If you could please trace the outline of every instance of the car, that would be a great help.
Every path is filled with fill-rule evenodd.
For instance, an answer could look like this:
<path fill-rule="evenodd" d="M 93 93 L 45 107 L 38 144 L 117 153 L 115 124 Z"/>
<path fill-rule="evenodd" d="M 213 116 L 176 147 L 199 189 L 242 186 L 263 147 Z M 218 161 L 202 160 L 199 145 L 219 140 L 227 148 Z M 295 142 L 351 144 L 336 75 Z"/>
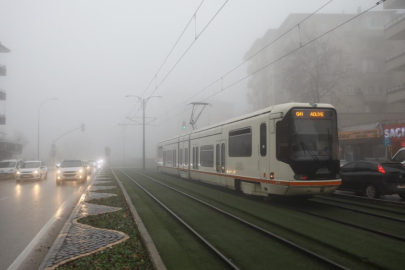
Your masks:
<path fill-rule="evenodd" d="M 56 182 L 58 186 L 59 185 L 64 181 L 73 181 L 77 180 L 81 182 L 81 183 L 85 183 L 87 179 L 87 168 L 83 162 L 84 161 L 78 160 L 63 160 L 59 166 L 57 166 L 56 178 Z"/>
<path fill-rule="evenodd" d="M 18 159 L 11 159 L 9 160 L 4 160 L 0 162 L 0 179 L 15 179 L 17 170 L 18 170 L 23 161 Z"/>
<path fill-rule="evenodd" d="M 347 164 L 348 163 L 350 163 L 346 160 L 340 160 L 340 167 L 341 167 Z"/>
<path fill-rule="evenodd" d="M 90 165 L 89 161 L 85 160 L 82 160 L 83 163 L 86 168 L 88 176 L 89 175 L 93 174 L 92 173 L 92 169 L 93 170 L 91 165 Z"/>
<path fill-rule="evenodd" d="M 364 195 L 370 198 L 377 198 L 381 195 L 387 195 L 398 194 L 403 199 L 405 199 L 405 168 L 401 163 L 395 162 L 362 161 L 353 161 L 341 167 L 341 173 L 342 183 L 338 190 L 354 191 L 358 195 Z"/>
<path fill-rule="evenodd" d="M 395 162 L 399 162 L 403 164 L 405 164 L 405 147 L 400 149 L 396 152 L 396 154 L 392 157 L 391 161 Z"/>
<path fill-rule="evenodd" d="M 47 179 L 48 173 L 47 167 L 45 165 L 42 161 L 24 161 L 20 166 L 16 173 L 16 179 L 17 183 L 18 183 L 24 180 L 32 179 L 43 180 Z"/>

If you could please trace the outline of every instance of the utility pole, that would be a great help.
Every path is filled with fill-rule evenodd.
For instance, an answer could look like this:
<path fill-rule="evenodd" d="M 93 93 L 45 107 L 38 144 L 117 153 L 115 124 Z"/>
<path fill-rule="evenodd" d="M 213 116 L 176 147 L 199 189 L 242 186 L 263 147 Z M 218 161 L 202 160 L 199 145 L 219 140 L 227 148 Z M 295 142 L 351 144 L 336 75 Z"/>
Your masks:
<path fill-rule="evenodd" d="M 161 96 L 151 96 L 145 99 L 141 97 L 133 95 L 128 95 L 124 97 L 134 97 L 138 98 L 139 102 L 141 103 L 141 107 L 143 111 L 142 121 L 143 131 L 143 166 L 142 166 L 144 171 L 145 169 L 145 126 L 149 124 L 150 122 L 154 120 L 154 119 L 146 123 L 145 119 L 148 118 L 145 116 L 146 106 L 147 102 L 152 98 L 156 97 L 157 98 L 161 98 Z M 140 123 L 133 119 L 137 118 L 135 117 L 126 117 L 129 119 L 137 123 L 135 125 L 139 124 L 140 126 Z"/>
<path fill-rule="evenodd" d="M 38 115 L 37 132 L 37 160 L 40 160 L 40 112 L 41 108 L 45 102 L 53 100 L 57 100 L 57 98 L 49 98 L 51 99 L 44 100 L 40 105 L 38 109 Z"/>

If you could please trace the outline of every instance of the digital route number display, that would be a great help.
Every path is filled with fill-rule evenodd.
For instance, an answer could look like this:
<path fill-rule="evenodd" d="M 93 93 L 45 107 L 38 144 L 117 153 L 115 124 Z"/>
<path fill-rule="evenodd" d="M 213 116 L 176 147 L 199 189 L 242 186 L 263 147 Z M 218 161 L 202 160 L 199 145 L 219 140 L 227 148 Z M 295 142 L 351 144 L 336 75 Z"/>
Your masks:
<path fill-rule="evenodd" d="M 293 117 L 296 118 L 333 118 L 334 114 L 332 110 L 325 110 L 313 109 L 315 110 L 309 109 L 294 109 L 292 112 Z"/>

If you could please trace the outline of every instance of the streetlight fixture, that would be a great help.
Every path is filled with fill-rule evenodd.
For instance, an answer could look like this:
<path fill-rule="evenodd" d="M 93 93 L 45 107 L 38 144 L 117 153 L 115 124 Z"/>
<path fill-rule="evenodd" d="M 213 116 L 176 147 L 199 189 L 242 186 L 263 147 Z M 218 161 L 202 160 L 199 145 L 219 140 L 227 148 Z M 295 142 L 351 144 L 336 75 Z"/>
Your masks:
<path fill-rule="evenodd" d="M 55 100 L 59 100 L 56 98 L 49 98 L 51 99 L 43 100 L 38 109 L 38 126 L 37 126 L 38 128 L 37 133 L 38 131 L 37 139 L 38 137 L 37 148 L 37 160 L 40 160 L 40 149 L 39 151 L 40 147 L 40 110 L 44 103 L 48 101 Z"/>
<path fill-rule="evenodd" d="M 144 99 L 144 98 L 134 95 L 127 95 L 124 97 L 134 97 L 138 98 L 139 102 L 141 103 L 141 107 L 143 111 L 143 120 L 142 124 L 143 128 L 143 170 L 145 170 L 145 111 L 147 102 L 152 98 L 161 98 L 161 96 L 149 96 L 149 97 Z"/>

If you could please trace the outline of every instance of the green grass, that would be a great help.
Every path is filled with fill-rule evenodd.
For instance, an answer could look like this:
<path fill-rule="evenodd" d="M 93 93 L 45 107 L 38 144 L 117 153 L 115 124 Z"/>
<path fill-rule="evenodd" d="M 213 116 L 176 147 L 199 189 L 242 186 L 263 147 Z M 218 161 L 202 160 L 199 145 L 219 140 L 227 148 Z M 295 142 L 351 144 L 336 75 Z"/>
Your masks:
<path fill-rule="evenodd" d="M 178 188 L 218 207 L 286 238 L 311 250 L 334 260 L 352 269 L 372 269 L 373 267 L 391 269 L 402 269 L 405 264 L 405 244 L 401 242 L 349 227 L 289 210 L 276 207 L 270 204 L 213 188 L 209 186 L 190 181 L 183 180 L 176 177 L 147 171 L 147 174 Z M 363 223 L 372 223 L 373 219 L 364 218 Z M 344 218 L 343 214 L 336 218 Z M 402 225 L 396 223 L 397 227 Z M 135 177 L 135 173 L 130 174 Z"/>
<path fill-rule="evenodd" d="M 141 240 L 135 223 L 121 190 L 115 180 L 107 185 L 116 186 L 116 189 L 108 190 L 98 192 L 113 193 L 119 195 L 114 197 L 89 201 L 89 203 L 118 207 L 122 208 L 122 210 L 83 218 L 78 221 L 80 223 L 90 225 L 94 227 L 115 230 L 123 232 L 131 237 L 124 242 L 115 246 L 68 263 L 58 268 L 59 270 L 72 269 L 88 270 L 93 269 L 105 270 L 112 269 L 135 269 L 139 270 L 154 269 Z"/>
<path fill-rule="evenodd" d="M 130 175 L 157 197 L 190 225 L 238 266 L 242 269 L 283 269 L 328 269 L 328 266 L 272 238 L 266 237 L 262 234 L 234 220 L 204 206 L 181 195 L 134 174 Z M 200 252 L 192 254 L 185 253 L 180 249 L 175 251 L 173 242 L 180 242 L 179 239 L 184 238 L 190 239 L 184 244 L 189 245 L 198 245 L 200 250 L 207 249 L 180 224 L 153 202 L 148 203 L 153 213 L 144 213 L 142 209 L 138 210 L 146 226 L 159 249 L 165 262 L 169 269 L 212 269 L 213 266 L 195 268 L 179 267 L 176 263 L 169 260 L 184 260 L 192 256 L 197 257 L 199 261 L 208 263 L 208 258 Z M 122 174 L 118 174 L 123 183 L 138 208 L 139 204 L 136 197 L 140 197 L 145 201 L 149 201 L 149 197 Z M 166 216 L 158 222 L 148 221 L 151 216 Z M 157 225 L 167 231 L 160 236 L 155 229 Z M 165 250 L 172 250 L 172 256 L 165 257 Z"/>

